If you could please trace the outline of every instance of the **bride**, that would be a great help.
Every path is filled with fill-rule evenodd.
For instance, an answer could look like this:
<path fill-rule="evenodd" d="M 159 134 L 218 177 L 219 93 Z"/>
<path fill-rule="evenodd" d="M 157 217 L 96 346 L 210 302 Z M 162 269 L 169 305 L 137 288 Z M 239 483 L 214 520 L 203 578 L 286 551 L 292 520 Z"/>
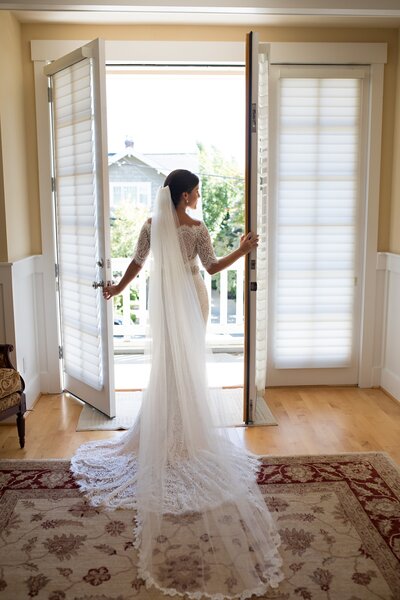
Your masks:
<path fill-rule="evenodd" d="M 198 599 L 204 596 L 218 600 L 225 598 L 246 598 L 254 594 L 263 595 L 269 587 L 277 587 L 282 578 L 282 562 L 278 551 L 279 537 L 256 481 L 259 460 L 232 444 L 223 429 L 213 426 L 208 401 L 205 354 L 205 325 L 208 315 L 208 296 L 197 262 L 199 257 L 205 269 L 211 274 L 219 272 L 257 246 L 258 237 L 251 233 L 241 237 L 239 248 L 223 258 L 216 259 L 205 224 L 192 219 L 186 212 L 186 208 L 195 208 L 199 197 L 199 179 L 187 170 L 176 170 L 169 174 L 159 192 L 154 215 L 142 227 L 133 259 L 119 283 L 104 288 L 104 297 L 108 299 L 121 292 L 140 270 L 150 251 L 152 256 L 149 289 L 149 314 L 152 359 L 149 383 L 144 393 L 140 414 L 130 430 L 116 439 L 86 443 L 80 447 L 71 462 L 71 468 L 80 487 L 92 504 L 110 509 L 128 508 L 136 510 L 135 546 L 138 550 L 138 574 L 145 582 L 168 594 Z"/>

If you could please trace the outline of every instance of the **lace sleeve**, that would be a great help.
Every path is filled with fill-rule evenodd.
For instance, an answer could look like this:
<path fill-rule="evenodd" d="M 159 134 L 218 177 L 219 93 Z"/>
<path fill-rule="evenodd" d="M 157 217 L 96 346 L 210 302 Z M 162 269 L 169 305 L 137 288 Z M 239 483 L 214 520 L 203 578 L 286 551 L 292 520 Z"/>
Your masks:
<path fill-rule="evenodd" d="M 217 262 L 217 258 L 214 251 L 211 240 L 210 235 L 207 228 L 203 222 L 198 229 L 199 231 L 197 239 L 197 251 L 201 261 L 205 269 L 207 269 L 213 264 Z"/>
<path fill-rule="evenodd" d="M 142 227 L 139 236 L 134 252 L 133 259 L 136 264 L 142 267 L 149 253 L 150 249 L 150 234 L 151 226 L 149 221 L 146 221 Z"/>

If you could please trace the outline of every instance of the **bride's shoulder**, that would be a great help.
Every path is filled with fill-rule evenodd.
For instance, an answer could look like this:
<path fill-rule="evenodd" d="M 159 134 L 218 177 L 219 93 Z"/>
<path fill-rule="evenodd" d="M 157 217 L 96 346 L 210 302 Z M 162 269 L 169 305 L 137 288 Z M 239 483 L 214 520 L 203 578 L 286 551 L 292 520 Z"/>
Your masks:
<path fill-rule="evenodd" d="M 201 225 L 202 225 L 202 221 L 188 217 L 188 225 L 193 227 L 197 227 Z"/>

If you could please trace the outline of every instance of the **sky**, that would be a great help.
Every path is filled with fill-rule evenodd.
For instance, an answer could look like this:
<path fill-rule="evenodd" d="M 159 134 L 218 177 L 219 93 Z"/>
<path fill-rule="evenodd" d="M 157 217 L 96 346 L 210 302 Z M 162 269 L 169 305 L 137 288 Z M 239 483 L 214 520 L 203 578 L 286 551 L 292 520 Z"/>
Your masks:
<path fill-rule="evenodd" d="M 107 71 L 107 102 L 108 142 L 109 152 L 123 151 L 125 139 L 129 137 L 133 140 L 135 150 L 139 153 L 164 153 L 193 152 L 196 148 L 196 142 L 215 146 L 223 152 L 227 158 L 235 158 L 240 167 L 244 169 L 245 123 L 245 81 L 243 69 L 236 69 L 233 74 L 226 70 L 222 73 L 213 68 L 195 73 L 176 70 L 162 74 L 135 72 L 115 73 Z"/>

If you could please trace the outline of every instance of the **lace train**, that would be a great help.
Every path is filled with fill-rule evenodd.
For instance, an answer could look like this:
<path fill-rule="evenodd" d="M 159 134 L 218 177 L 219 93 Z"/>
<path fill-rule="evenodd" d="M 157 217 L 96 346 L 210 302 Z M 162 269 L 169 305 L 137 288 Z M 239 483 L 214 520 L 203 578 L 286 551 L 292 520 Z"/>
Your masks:
<path fill-rule="evenodd" d="M 164 491 L 161 522 L 158 503 L 142 512 L 137 496 L 138 470 L 138 457 L 136 451 L 139 445 L 140 417 L 133 428 L 115 440 L 89 442 L 80 447 L 71 462 L 71 469 L 80 487 L 92 505 L 111 510 L 123 508 L 137 510 L 136 525 L 134 529 L 134 545 L 139 550 L 138 575 L 148 584 L 170 595 L 184 595 L 197 600 L 204 596 L 217 600 L 225 598 L 247 598 L 254 594 L 264 594 L 269 587 L 276 587 L 282 579 L 281 560 L 277 550 L 280 542 L 264 500 L 255 483 L 259 462 L 258 457 L 247 454 L 223 438 L 218 441 L 225 445 L 231 463 L 228 469 L 223 469 L 210 451 L 204 451 L 195 457 L 179 456 L 165 465 L 163 487 Z M 235 472 L 235 483 L 232 482 L 231 472 Z"/>
<path fill-rule="evenodd" d="M 262 594 L 270 587 L 276 587 L 283 578 L 278 550 L 280 539 L 256 481 L 258 459 L 232 444 L 223 430 L 213 427 L 205 371 L 205 344 L 204 325 L 208 304 L 204 283 L 182 245 L 168 188 L 163 188 L 158 196 L 159 208 L 151 224 L 151 241 L 154 258 L 149 291 L 149 309 L 152 332 L 152 364 L 148 387 L 144 393 L 140 414 L 131 430 L 115 440 L 91 442 L 80 447 L 71 462 L 71 468 L 79 485 L 91 503 L 108 509 L 127 508 L 136 510 L 135 545 L 138 551 L 138 571 L 145 582 L 171 595 L 185 595 L 196 600 L 203 596 L 218 600 L 225 598 L 246 598 L 254 594 Z"/>

